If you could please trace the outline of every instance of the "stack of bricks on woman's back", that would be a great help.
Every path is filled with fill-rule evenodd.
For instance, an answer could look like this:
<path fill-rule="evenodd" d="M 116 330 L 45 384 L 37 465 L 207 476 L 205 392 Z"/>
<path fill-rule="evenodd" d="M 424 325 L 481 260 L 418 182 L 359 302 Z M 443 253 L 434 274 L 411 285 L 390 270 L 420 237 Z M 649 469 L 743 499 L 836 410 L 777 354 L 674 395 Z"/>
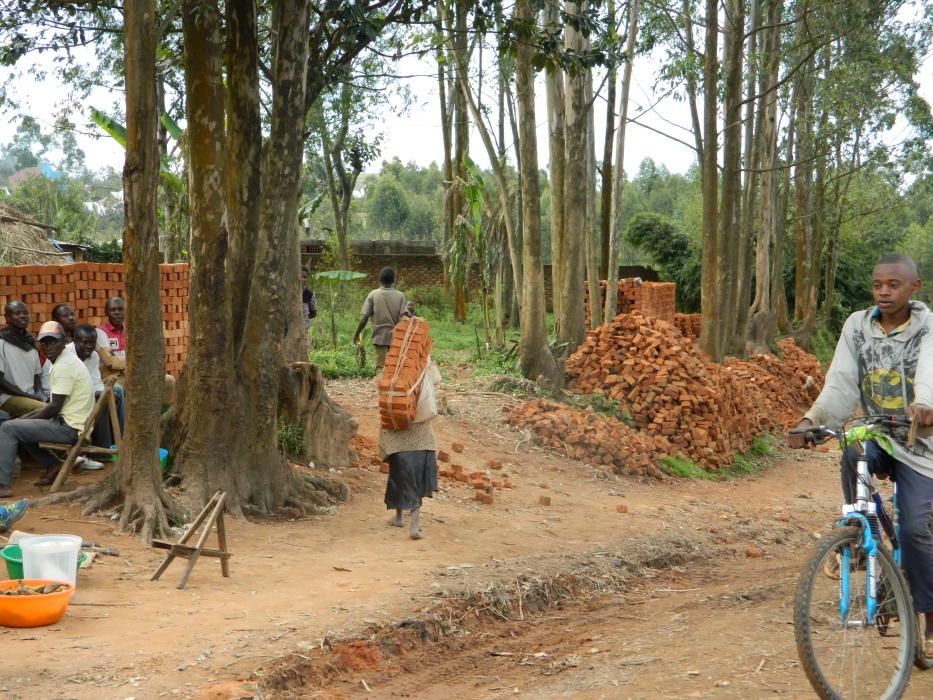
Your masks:
<path fill-rule="evenodd" d="M 35 335 L 44 321 L 52 320 L 51 311 L 57 304 L 66 303 L 74 307 L 78 322 L 99 325 L 106 317 L 104 308 L 107 300 L 115 296 L 125 297 L 124 273 L 122 264 L 88 263 L 75 263 L 62 265 L 24 265 L 0 268 L 0 307 L 15 298 L 27 304 L 30 314 L 30 331 Z M 160 268 L 160 280 L 166 371 L 177 376 L 185 364 L 188 342 L 188 301 L 189 289 L 187 264 L 162 264 Z"/>
<path fill-rule="evenodd" d="M 670 444 L 669 454 L 682 454 L 708 470 L 732 464 L 735 452 L 747 451 L 753 439 L 764 432 L 780 429 L 792 423 L 821 387 L 824 378 L 817 359 L 796 347 L 790 339 L 781 340 L 783 360 L 769 354 L 752 356 L 747 360 L 731 359 L 721 365 L 712 362 L 690 338 L 686 338 L 670 323 L 636 314 L 624 314 L 592 331 L 567 363 L 566 370 L 574 391 L 584 394 L 599 393 L 615 401 L 630 414 L 636 429 L 647 437 L 662 438 Z M 598 464 L 606 461 L 597 444 L 582 439 L 577 433 L 599 431 L 606 433 L 605 439 L 647 452 L 654 458 L 664 456 L 664 443 L 637 444 L 628 433 L 632 430 L 616 420 L 591 415 L 583 420 L 557 421 L 565 433 L 556 436 L 563 443 L 579 446 L 577 450 Z M 518 424 L 534 428 L 534 414 L 518 406 L 511 411 Z M 612 454 L 608 462 L 619 472 L 619 455 Z M 554 408 L 539 406 L 543 420 Z M 633 458 L 633 465 L 643 469 L 641 458 Z"/>
<path fill-rule="evenodd" d="M 381 426 L 390 430 L 402 430 L 408 428 L 414 419 L 420 387 L 419 381 L 426 367 L 432 342 L 430 337 L 428 324 L 421 317 L 403 317 L 394 328 L 382 375 L 378 383 Z"/>

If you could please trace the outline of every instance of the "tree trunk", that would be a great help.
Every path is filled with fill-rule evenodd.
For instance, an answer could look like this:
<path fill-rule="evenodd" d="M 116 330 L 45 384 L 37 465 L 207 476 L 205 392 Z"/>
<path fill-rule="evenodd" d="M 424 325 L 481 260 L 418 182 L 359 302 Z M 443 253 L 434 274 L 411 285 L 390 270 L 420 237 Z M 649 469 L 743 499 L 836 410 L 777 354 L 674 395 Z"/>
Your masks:
<path fill-rule="evenodd" d="M 228 485 L 229 455 L 218 445 L 235 444 L 235 427 L 243 424 L 238 415 L 226 410 L 202 410 L 204 401 L 211 400 L 219 407 L 237 407 L 230 320 L 218 307 L 218 300 L 225 299 L 227 236 L 225 227 L 224 176 L 225 159 L 224 136 L 225 125 L 222 62 L 221 19 L 216 2 L 186 1 L 183 8 L 184 52 L 188 130 L 191 255 L 189 303 L 189 347 L 185 374 L 178 388 L 178 395 L 168 431 L 168 447 L 191 489 L 184 505 L 193 515 L 213 492 Z M 240 508 L 238 493 L 228 488 L 232 508 Z"/>
<path fill-rule="evenodd" d="M 776 320 L 772 302 L 772 263 L 770 247 L 776 238 L 777 188 L 776 184 L 777 112 L 778 96 L 775 91 L 780 69 L 780 30 L 778 26 L 783 6 L 783 0 L 767 0 L 768 4 L 766 23 L 768 27 L 763 38 L 765 62 L 761 77 L 757 137 L 759 156 L 757 160 L 761 170 L 758 201 L 758 235 L 756 253 L 755 295 L 751 309 L 748 334 L 750 351 L 758 353 L 767 351 L 776 330 L 775 324 Z M 775 250 L 775 256 L 781 255 L 781 251 Z"/>
<path fill-rule="evenodd" d="M 739 276 L 739 265 L 743 255 L 741 248 L 743 241 L 739 231 L 741 199 L 742 111 L 743 88 L 742 84 L 744 20 L 744 0 L 726 0 L 724 43 L 724 89 L 723 162 L 720 210 L 721 221 L 719 235 L 720 293 L 720 349 L 716 359 L 720 361 L 725 352 L 734 350 L 732 339 L 736 328 L 738 305 L 748 305 L 748 300 L 738 298 Z"/>
<path fill-rule="evenodd" d="M 562 258 L 563 240 L 565 225 L 564 179 L 565 163 L 565 135 L 566 123 L 564 78 L 561 70 L 555 69 L 547 72 L 545 78 L 549 141 L 550 222 L 552 297 L 552 310 L 555 334 L 560 334 L 563 267 Z M 556 1 L 545 3 L 544 22 L 551 32 L 559 32 L 559 6 Z"/>
<path fill-rule="evenodd" d="M 255 6 L 253 0 L 229 0 L 226 4 L 226 58 L 227 74 L 226 109 L 228 158 L 237 166 L 225 168 L 226 216 L 229 247 L 227 258 L 227 278 L 229 311 L 232 327 L 232 341 L 235 345 L 242 336 L 249 296 L 249 286 L 253 271 L 255 238 L 259 230 L 260 164 L 262 136 L 258 72 L 258 54 Z"/>
<path fill-rule="evenodd" d="M 532 48 L 524 41 L 519 41 L 516 58 L 516 84 L 520 132 L 523 223 L 523 283 L 519 355 L 523 377 L 535 380 L 542 376 L 557 386 L 563 386 L 563 372 L 549 350 L 546 340 L 543 266 L 541 256 L 540 212 L 540 195 L 538 177 L 534 83 L 534 75 L 531 64 Z M 517 0 L 515 14 L 519 21 L 531 23 L 532 15 L 529 0 Z"/>
<path fill-rule="evenodd" d="M 603 321 L 608 324 L 617 314 L 617 296 L 615 292 L 618 282 L 620 229 L 619 212 L 624 183 L 624 161 L 628 106 L 637 33 L 637 29 L 640 7 L 639 0 L 630 0 L 626 48 L 626 62 L 623 73 L 620 108 L 620 121 L 616 136 L 614 173 L 612 181 L 611 214 L 611 230 L 607 282 L 607 291 Z"/>
<path fill-rule="evenodd" d="M 444 209 L 441 246 L 441 252 L 444 286 L 445 290 L 449 291 L 449 279 L 447 270 L 448 246 L 452 236 L 454 218 L 453 214 L 452 185 L 453 181 L 452 148 L 452 111 L 449 93 L 456 91 L 456 85 L 451 91 L 447 89 L 452 80 L 447 73 L 448 58 L 445 54 L 444 43 L 439 40 L 436 52 L 438 83 L 438 90 L 443 143 Z M 439 36 L 443 36 L 443 11 L 438 8 L 435 28 Z"/>
<path fill-rule="evenodd" d="M 467 42 L 467 24 L 468 4 L 467 0 L 454 0 L 454 18 L 450 41 L 457 73 L 456 84 L 457 88 L 454 93 L 454 150 L 453 169 L 455 181 L 464 181 L 464 160 L 469 148 L 469 119 L 466 90 L 469 88 L 465 74 L 469 61 Z M 453 317 L 455 322 L 464 322 L 466 318 L 466 282 L 462 284 L 454 284 L 454 304 Z M 452 201 L 452 221 L 462 214 L 468 216 L 461 187 L 454 187 Z"/>
<path fill-rule="evenodd" d="M 758 86 L 758 64 L 759 5 L 762 0 L 750 0 L 751 12 L 748 25 L 747 70 L 745 95 L 744 138 L 742 161 L 744 173 L 738 220 L 738 253 L 736 282 L 735 321 L 731 345 L 733 354 L 743 356 L 746 351 L 753 267 L 752 262 L 752 251 L 755 223 L 754 215 L 756 198 L 758 194 L 761 116 L 755 105 L 762 101 L 754 99 Z"/>
<path fill-rule="evenodd" d="M 565 210 L 560 263 L 562 270 L 558 341 L 564 346 L 565 355 L 572 354 L 584 339 L 584 302 L 585 248 L 587 197 L 587 112 L 585 71 L 578 70 L 567 75 L 566 109 L 564 193 Z M 564 29 L 566 49 L 579 54 L 584 48 L 584 35 L 568 21 Z M 572 17 L 580 14 L 582 4 L 566 2 L 567 15 Z"/>
<path fill-rule="evenodd" d="M 803 75 L 798 80 L 800 85 L 797 91 L 796 118 L 796 146 L 794 176 L 794 193 L 795 209 L 794 213 L 795 251 L 795 294 L 794 317 L 795 321 L 802 323 L 806 317 L 810 297 L 808 284 L 811 278 L 809 255 L 812 243 L 812 216 L 813 136 L 812 104 L 813 62 L 811 58 L 806 64 Z"/>
<path fill-rule="evenodd" d="M 164 351 L 161 344 L 149 345 L 147 339 L 161 337 L 162 330 L 157 213 L 157 200 L 160 160 L 157 137 L 158 113 L 156 94 L 156 40 L 155 9 L 153 0 L 125 0 L 125 43 L 127 139 L 124 171 L 125 211 L 123 239 L 123 255 L 127 296 L 134 301 L 127 309 L 127 320 L 126 431 L 120 450 L 121 458 L 116 471 L 116 487 L 125 496 L 119 527 L 138 531 L 146 542 L 168 530 L 158 459 L 160 394 L 148 389 L 161 384 L 164 371 Z"/>
<path fill-rule="evenodd" d="M 716 0 L 706 0 L 706 33 L 703 77 L 704 107 L 703 153 L 700 166 L 702 193 L 702 216 L 703 230 L 701 276 L 701 326 L 700 347 L 716 361 L 722 358 L 721 310 L 719 261 L 720 245 L 718 213 L 718 138 L 717 131 L 719 62 L 718 57 L 718 4 Z"/>
<path fill-rule="evenodd" d="M 795 99 L 791 99 L 791 106 L 787 129 L 787 141 L 776 214 L 774 252 L 772 259 L 772 289 L 771 293 L 776 327 L 781 332 L 788 332 L 790 327 L 787 294 L 784 276 L 785 242 L 791 183 L 790 175 L 795 144 L 794 140 L 796 117 L 794 109 Z"/>
<path fill-rule="evenodd" d="M 595 115 L 592 70 L 586 70 L 586 101 L 588 105 L 586 152 L 586 192 L 587 198 L 585 240 L 586 270 L 587 289 L 590 301 L 589 328 L 594 330 L 601 322 L 600 283 L 600 251 L 601 241 L 600 228 L 596 213 L 597 209 L 596 192 L 596 174 L 597 170 L 595 154 Z"/>
<path fill-rule="evenodd" d="M 600 205 L 600 279 L 608 279 L 612 229 L 611 225 L 613 174 L 612 157 L 615 127 L 615 112 L 617 69 L 616 63 L 612 63 L 607 73 L 607 96 L 606 119 L 603 146 L 603 154 L 600 169 L 601 180 Z M 617 41 L 617 35 L 614 0 L 608 0 L 607 13 L 609 24 L 608 30 L 612 42 Z M 592 312 L 595 316 L 599 316 L 599 310 Z"/>

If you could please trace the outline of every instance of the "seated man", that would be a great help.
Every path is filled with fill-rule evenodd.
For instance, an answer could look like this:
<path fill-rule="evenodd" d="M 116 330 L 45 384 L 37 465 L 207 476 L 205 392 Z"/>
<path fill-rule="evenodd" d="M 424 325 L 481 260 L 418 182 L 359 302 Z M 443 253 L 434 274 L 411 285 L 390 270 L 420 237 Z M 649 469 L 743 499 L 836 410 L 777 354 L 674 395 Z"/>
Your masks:
<path fill-rule="evenodd" d="M 101 360 L 102 373 L 105 378 L 117 373 L 122 379 L 126 366 L 126 341 L 124 320 L 125 316 L 125 301 L 119 297 L 112 297 L 105 302 L 105 312 L 108 318 L 98 329 L 98 341 L 97 350 Z M 166 374 L 164 380 L 162 402 L 164 407 L 174 403 L 175 379 L 172 375 Z"/>
<path fill-rule="evenodd" d="M 46 474 L 37 484 L 50 485 L 61 465 L 59 460 L 48 451 L 37 447 L 42 441 L 73 445 L 94 407 L 94 395 L 88 370 L 74 353 L 65 351 L 66 343 L 64 331 L 58 322 L 45 322 L 41 328 L 38 338 L 48 359 L 53 363 L 51 374 L 51 401 L 42 408 L 28 413 L 22 417 L 0 424 L 0 498 L 13 496 L 10 485 L 13 462 L 20 447 L 26 450 L 32 458 L 46 468 Z"/>
<path fill-rule="evenodd" d="M 73 341 L 73 335 L 77 320 L 75 309 L 66 303 L 61 303 L 52 308 L 52 319 L 61 325 L 67 342 Z"/>
<path fill-rule="evenodd" d="M 14 418 L 43 407 L 45 403 L 41 388 L 41 370 L 39 354 L 33 336 L 28 332 L 29 314 L 27 305 L 20 300 L 10 300 L 5 307 L 5 316 L 7 325 L 0 331 L 0 409 Z"/>
<path fill-rule="evenodd" d="M 97 330 L 91 325 L 82 323 L 76 326 L 74 332 L 74 342 L 67 346 L 66 350 L 74 352 L 87 368 L 91 381 L 96 401 L 101 395 L 105 389 L 100 369 L 100 359 L 96 351 L 97 343 Z M 92 444 L 101 447 L 110 447 L 113 443 L 113 433 L 111 425 L 109 412 L 103 411 L 98 418 L 92 436 Z M 99 462 L 82 457 L 79 466 L 86 470 L 100 469 L 103 465 Z M 114 386 L 114 392 L 118 414 L 122 406 L 122 389 L 118 386 Z"/>

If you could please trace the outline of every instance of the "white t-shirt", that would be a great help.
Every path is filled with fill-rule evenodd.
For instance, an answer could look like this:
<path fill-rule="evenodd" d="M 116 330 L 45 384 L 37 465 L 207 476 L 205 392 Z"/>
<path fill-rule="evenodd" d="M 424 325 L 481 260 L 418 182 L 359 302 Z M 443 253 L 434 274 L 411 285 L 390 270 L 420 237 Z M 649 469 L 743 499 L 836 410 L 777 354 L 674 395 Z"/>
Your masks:
<path fill-rule="evenodd" d="M 38 351 L 34 349 L 29 352 L 0 339 L 0 368 L 6 381 L 27 393 L 32 394 L 35 388 L 35 375 L 41 375 L 41 370 Z M 6 402 L 12 395 L 0 392 L 0 404 Z"/>
<path fill-rule="evenodd" d="M 86 421 L 93 409 L 95 400 L 90 376 L 87 369 L 74 352 L 63 351 L 53 364 L 50 375 L 51 395 L 63 395 L 67 397 L 63 405 L 60 413 L 66 424 L 79 431 L 83 429 Z"/>

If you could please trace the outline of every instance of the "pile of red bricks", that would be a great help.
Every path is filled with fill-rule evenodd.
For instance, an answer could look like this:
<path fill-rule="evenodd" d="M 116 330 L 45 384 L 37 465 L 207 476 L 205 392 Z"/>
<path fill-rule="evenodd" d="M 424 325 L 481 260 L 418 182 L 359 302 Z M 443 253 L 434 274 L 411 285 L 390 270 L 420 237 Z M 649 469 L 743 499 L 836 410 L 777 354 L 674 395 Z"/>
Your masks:
<path fill-rule="evenodd" d="M 533 430 L 537 443 L 556 448 L 571 458 L 598 465 L 610 466 L 616 474 L 661 476 L 655 464 L 657 460 L 676 451 L 665 437 L 637 430 L 614 418 L 598 414 L 590 409 L 581 410 L 539 399 L 535 399 L 506 408 L 506 422 L 513 426 Z"/>
<path fill-rule="evenodd" d="M 409 427 L 415 416 L 420 387 L 419 380 L 426 367 L 432 342 L 430 337 L 428 324 L 421 317 L 403 317 L 394 328 L 382 375 L 378 383 L 380 416 L 382 428 L 393 430 L 403 430 Z"/>
<path fill-rule="evenodd" d="M 638 313 L 647 318 L 658 318 L 668 321 L 672 321 L 675 314 L 676 302 L 676 283 L 648 282 L 638 281 L 635 277 L 617 281 L 617 313 Z M 590 311 L 589 288 L 585 285 L 585 318 L 589 326 Z M 600 308 L 604 308 L 607 282 L 603 280 L 600 283 Z"/>
<path fill-rule="evenodd" d="M 583 394 L 600 393 L 615 401 L 632 416 L 636 428 L 652 436 L 663 436 L 672 446 L 672 453 L 681 453 L 705 468 L 714 469 L 733 463 L 734 453 L 746 451 L 754 438 L 765 431 L 784 429 L 791 415 L 797 416 L 823 381 L 817 360 L 785 341 L 785 361 L 766 355 L 719 365 L 710 361 L 691 339 L 684 336 L 670 323 L 636 314 L 624 314 L 593 331 L 567 363 L 566 370 L 574 390 Z"/>
<path fill-rule="evenodd" d="M 20 299 L 30 307 L 30 332 L 37 333 L 42 322 L 50 320 L 53 307 L 61 303 L 67 303 L 75 308 L 78 321 L 98 325 L 105 319 L 104 306 L 107 299 L 114 296 L 125 296 L 124 276 L 122 264 L 76 263 L 63 265 L 26 265 L 0 268 L 0 307 L 13 299 Z M 185 362 L 188 344 L 188 264 L 160 265 L 163 318 L 166 349 L 166 371 L 178 375 Z"/>
<path fill-rule="evenodd" d="M 701 325 L 702 315 L 698 313 L 694 314 L 690 314 L 674 313 L 672 321 L 673 323 L 683 335 L 695 341 L 699 339 L 701 331 Z"/>

